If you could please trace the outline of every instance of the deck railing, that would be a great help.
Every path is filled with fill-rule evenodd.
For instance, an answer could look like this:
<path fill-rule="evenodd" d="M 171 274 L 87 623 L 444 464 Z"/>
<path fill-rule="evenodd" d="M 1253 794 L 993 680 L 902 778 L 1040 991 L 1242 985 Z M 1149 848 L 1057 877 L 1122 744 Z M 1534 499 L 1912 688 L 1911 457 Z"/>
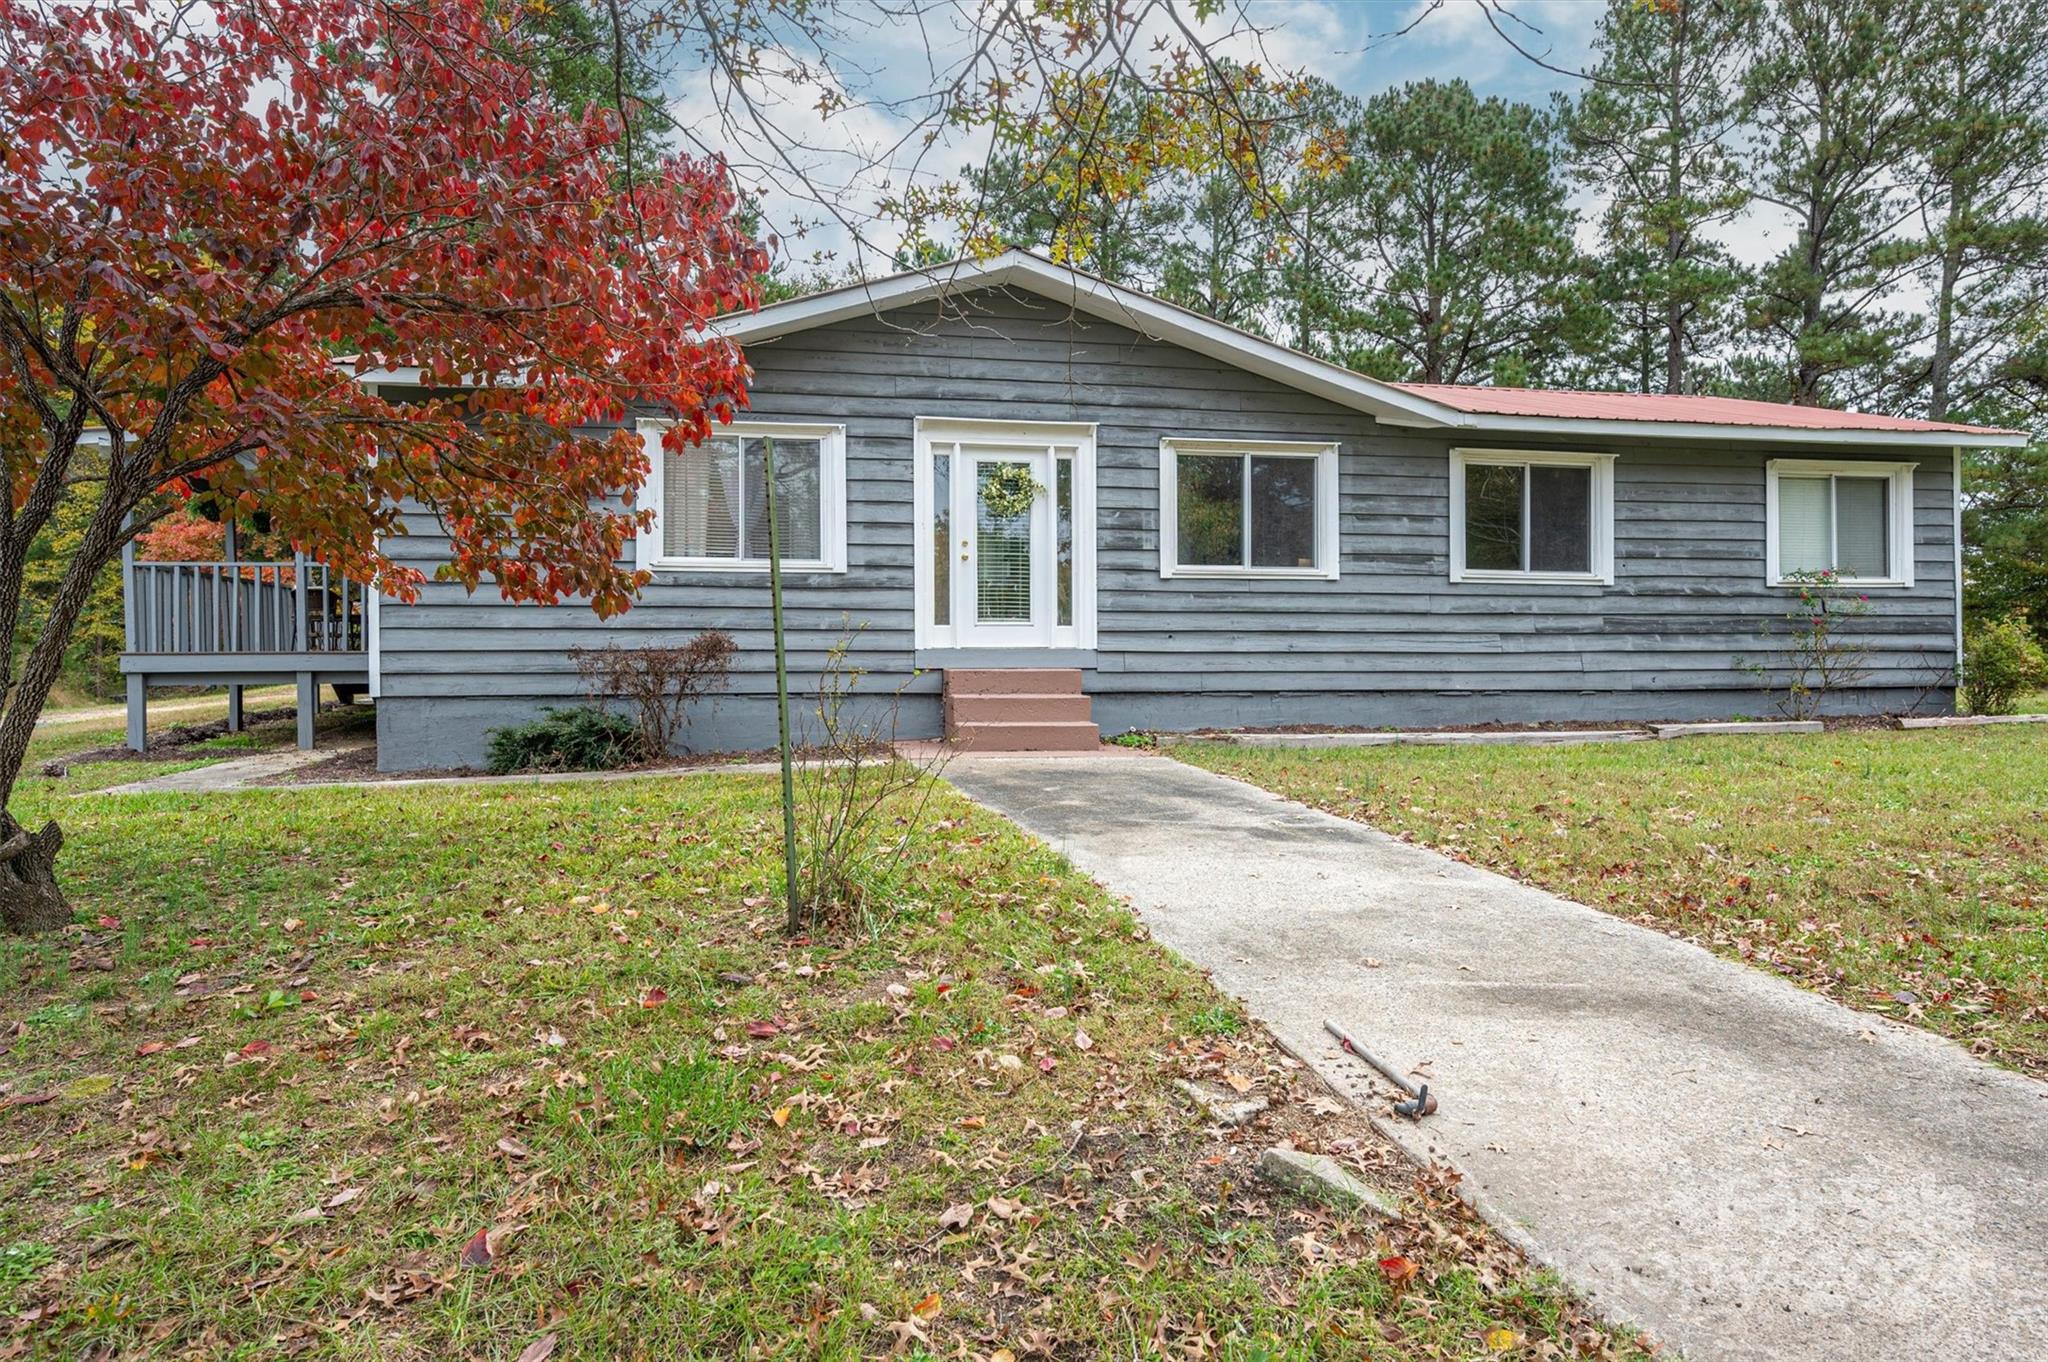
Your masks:
<path fill-rule="evenodd" d="M 299 557 L 289 561 L 190 562 L 129 560 L 125 563 L 126 647 L 132 653 L 232 654 L 239 653 L 351 653 L 365 650 L 365 588 L 320 563 Z"/>

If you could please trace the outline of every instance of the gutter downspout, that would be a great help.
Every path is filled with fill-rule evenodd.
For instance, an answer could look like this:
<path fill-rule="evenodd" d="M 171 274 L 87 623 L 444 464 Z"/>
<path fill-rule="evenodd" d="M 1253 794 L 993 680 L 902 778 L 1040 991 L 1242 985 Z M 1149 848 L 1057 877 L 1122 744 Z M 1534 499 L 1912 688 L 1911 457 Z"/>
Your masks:
<path fill-rule="evenodd" d="M 1963 544 L 1964 462 L 1962 446 L 1952 448 L 1953 485 L 1952 498 L 1953 526 L 1953 582 L 1955 594 L 1955 621 L 1954 632 L 1955 680 L 1959 690 L 1963 678 L 1964 656 L 1964 559 Z"/>

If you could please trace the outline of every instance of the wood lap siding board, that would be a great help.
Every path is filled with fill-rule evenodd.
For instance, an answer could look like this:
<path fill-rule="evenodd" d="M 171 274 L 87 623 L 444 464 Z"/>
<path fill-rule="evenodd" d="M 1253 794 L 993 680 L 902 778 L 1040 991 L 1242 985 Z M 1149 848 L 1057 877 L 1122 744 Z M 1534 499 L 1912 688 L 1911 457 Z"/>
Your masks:
<path fill-rule="evenodd" d="M 846 425 L 848 572 L 787 578 L 791 665 L 803 691 L 847 619 L 868 625 L 857 656 L 876 692 L 892 688 L 912 671 L 912 448 L 915 417 L 1097 423 L 1098 647 L 1085 680 L 1107 732 L 1128 724 L 1268 723 L 1353 717 L 1366 724 L 1627 713 L 1658 718 L 1657 693 L 1686 692 L 1719 714 L 1762 713 L 1766 704 L 1733 659 L 1767 653 L 1761 630 L 1782 624 L 1792 593 L 1764 586 L 1764 461 L 1786 449 L 1575 442 L 1555 447 L 1616 453 L 1614 586 L 1449 583 L 1449 450 L 1487 442 L 1402 430 L 1226 364 L 1028 296 L 986 291 L 959 300 L 969 315 L 939 322 L 931 305 L 851 320 L 747 347 L 757 374 L 749 417 Z M 418 605 L 382 611 L 384 764 L 398 768 L 475 759 L 483 726 L 581 697 L 569 647 L 684 637 L 716 626 L 740 643 L 731 691 L 699 725 L 699 745 L 759 746 L 772 679 L 766 575 L 661 572 L 629 614 L 605 623 L 579 603 L 540 609 L 430 584 Z M 1160 440 L 1170 437 L 1340 442 L 1342 576 L 1336 581 L 1161 579 L 1157 555 Z M 1945 449 L 1920 459 L 1914 478 L 1915 587 L 1872 591 L 1870 683 L 1915 691 L 1953 658 L 1952 465 Z M 936 731 L 938 676 L 913 681 L 905 728 Z M 430 569 L 444 547 L 431 520 L 415 518 L 408 559 Z M 1621 692 L 1604 711 L 1581 691 Z"/>

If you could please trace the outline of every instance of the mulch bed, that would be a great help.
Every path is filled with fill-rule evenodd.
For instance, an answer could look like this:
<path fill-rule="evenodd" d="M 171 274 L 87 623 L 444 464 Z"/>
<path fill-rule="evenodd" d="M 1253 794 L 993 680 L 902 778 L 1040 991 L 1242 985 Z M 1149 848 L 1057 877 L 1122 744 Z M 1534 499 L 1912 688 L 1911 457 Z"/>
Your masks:
<path fill-rule="evenodd" d="M 1510 722 L 1496 721 L 1428 726 L 1373 726 L 1314 724 L 1297 724 L 1205 730 L 1220 734 L 1477 733 L 1512 732 L 1650 731 L 1652 724 L 1709 722 L 1697 719 L 1671 719 L 1663 720 L 1593 720 Z M 1897 716 L 1888 714 L 1817 716 L 1828 731 L 1853 731 L 1891 729 Z"/>

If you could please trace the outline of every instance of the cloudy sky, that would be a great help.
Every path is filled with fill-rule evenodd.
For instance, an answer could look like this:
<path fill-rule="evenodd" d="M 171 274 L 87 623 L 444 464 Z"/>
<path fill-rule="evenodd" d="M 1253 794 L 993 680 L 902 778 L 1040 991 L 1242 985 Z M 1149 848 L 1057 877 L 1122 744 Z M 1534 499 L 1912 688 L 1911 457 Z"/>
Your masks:
<path fill-rule="evenodd" d="M 911 184 L 929 185 L 953 176 L 987 150 L 985 138 L 956 134 L 927 147 L 913 107 L 887 106 L 942 85 L 973 49 L 975 0 L 881 0 L 871 18 L 853 4 L 828 42 L 829 66 L 842 84 L 847 107 L 826 117 L 819 111 L 819 66 L 771 91 L 763 115 L 776 134 L 768 138 L 719 97 L 718 84 L 686 63 L 670 80 L 672 114 L 703 148 L 722 148 L 743 179 L 759 189 L 769 229 L 781 238 L 784 257 L 798 263 L 822 254 L 835 269 L 858 259 L 871 274 L 889 268 L 864 243 L 885 252 L 896 243 L 888 225 L 869 216 L 876 201 Z M 1498 34 L 1476 0 L 1248 0 L 1206 27 L 1219 53 L 1316 75 L 1363 97 L 1411 80 L 1465 78 L 1483 94 L 1541 103 L 1582 85 L 1568 73 L 1585 68 L 1605 0 L 1501 0 L 1499 22 L 1522 51 Z M 1732 226 L 1729 243 L 1745 258 L 1764 259 L 1779 234 L 1767 220 L 1755 219 Z M 1589 221 L 1598 205 L 1585 195 L 1580 203 Z"/>

